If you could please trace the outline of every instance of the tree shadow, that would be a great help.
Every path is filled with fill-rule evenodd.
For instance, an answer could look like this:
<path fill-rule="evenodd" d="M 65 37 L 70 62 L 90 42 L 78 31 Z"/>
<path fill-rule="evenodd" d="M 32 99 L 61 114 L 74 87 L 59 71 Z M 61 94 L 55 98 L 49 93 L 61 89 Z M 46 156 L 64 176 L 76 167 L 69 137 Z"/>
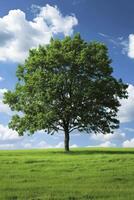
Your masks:
<path fill-rule="evenodd" d="M 102 150 L 104 149 L 100 150 L 92 150 L 88 149 L 90 150 L 86 150 L 78 151 L 80 150 L 76 151 L 71 151 L 70 154 L 75 155 L 84 155 L 99 154 L 134 154 L 134 150 L 125 150 L 127 151 L 123 150 Z"/>
<path fill-rule="evenodd" d="M 110 154 L 108 155 L 113 154 L 134 154 L 134 149 L 119 149 L 115 148 L 117 149 L 112 148 L 114 149 L 110 149 L 108 150 L 103 148 L 99 149 L 92 149 L 94 148 L 88 149 L 79 149 L 81 148 L 77 149 L 77 147 L 74 151 L 74 148 L 72 151 L 72 149 L 68 152 L 63 151 L 65 150 L 51 151 L 48 153 L 57 154 L 72 155 L 88 155 L 97 154 L 101 155 L 100 154 L 104 155 L 105 154 Z"/>

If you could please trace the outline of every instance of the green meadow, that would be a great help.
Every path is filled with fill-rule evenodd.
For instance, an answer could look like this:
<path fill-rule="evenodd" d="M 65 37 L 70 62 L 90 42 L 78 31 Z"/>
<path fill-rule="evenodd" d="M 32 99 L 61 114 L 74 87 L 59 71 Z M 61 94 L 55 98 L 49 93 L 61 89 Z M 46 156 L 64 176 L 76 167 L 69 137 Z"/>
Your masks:
<path fill-rule="evenodd" d="M 0 151 L 0 200 L 134 200 L 134 149 L 108 148 L 77 148 L 68 153 L 64 153 L 64 150 L 60 149 L 34 150 L 22 150 L 4 151 Z"/>

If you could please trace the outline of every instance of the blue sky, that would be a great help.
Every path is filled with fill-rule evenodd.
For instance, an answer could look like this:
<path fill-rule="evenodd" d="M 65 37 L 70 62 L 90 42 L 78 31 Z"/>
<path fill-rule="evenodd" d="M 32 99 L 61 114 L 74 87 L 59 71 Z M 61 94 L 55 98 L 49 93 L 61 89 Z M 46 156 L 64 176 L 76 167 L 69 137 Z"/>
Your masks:
<path fill-rule="evenodd" d="M 120 110 L 118 116 L 121 122 L 119 130 L 115 130 L 115 133 L 104 136 L 100 134 L 96 136 L 97 135 L 78 134 L 80 133 L 74 132 L 71 136 L 71 146 L 97 146 L 128 147 L 134 147 L 134 64 L 134 24 L 133 20 L 134 16 L 134 0 L 98 0 L 37 0 L 22 1 L 20 0 L 1 0 L 0 3 L 0 149 L 33 148 L 58 147 L 63 147 L 63 139 L 64 137 L 62 133 L 50 136 L 41 131 L 32 136 L 18 137 L 17 133 L 9 129 L 7 125 L 12 115 L 12 113 L 7 105 L 2 104 L 3 93 L 8 89 L 12 90 L 14 87 L 17 80 L 15 74 L 18 63 L 23 62 L 28 54 L 28 48 L 36 47 L 40 44 L 48 44 L 51 36 L 60 38 L 66 35 L 72 35 L 77 32 L 80 32 L 81 36 L 87 41 L 97 40 L 106 44 L 109 50 L 109 55 L 113 61 L 112 64 L 114 71 L 113 75 L 117 78 L 122 78 L 125 83 L 129 84 L 128 91 L 129 96 L 128 100 L 122 100 Z"/>

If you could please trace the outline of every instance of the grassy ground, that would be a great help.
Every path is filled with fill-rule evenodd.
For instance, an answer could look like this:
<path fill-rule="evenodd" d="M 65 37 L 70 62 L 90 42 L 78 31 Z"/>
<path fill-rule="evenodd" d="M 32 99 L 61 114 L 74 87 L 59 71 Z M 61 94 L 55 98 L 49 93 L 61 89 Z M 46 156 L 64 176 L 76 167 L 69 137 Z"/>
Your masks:
<path fill-rule="evenodd" d="M 114 149 L 86 148 L 84 149 L 74 149 L 70 154 L 66 154 L 61 150 L 54 149 L 48 150 L 34 150 L 0 151 L 0 200 L 134 200 L 134 149 Z"/>

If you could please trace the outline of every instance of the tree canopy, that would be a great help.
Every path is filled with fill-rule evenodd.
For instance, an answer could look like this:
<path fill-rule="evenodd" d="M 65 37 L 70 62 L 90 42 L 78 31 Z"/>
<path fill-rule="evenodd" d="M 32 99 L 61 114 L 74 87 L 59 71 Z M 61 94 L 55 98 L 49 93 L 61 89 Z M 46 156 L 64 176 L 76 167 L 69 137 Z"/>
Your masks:
<path fill-rule="evenodd" d="M 69 133 L 76 129 L 81 132 L 93 133 L 101 133 L 105 134 L 113 132 L 114 129 L 119 127 L 119 121 L 117 118 L 117 112 L 120 105 L 119 99 L 128 97 L 126 91 L 127 85 L 123 83 L 121 79 L 118 80 L 112 76 L 113 70 L 111 66 L 111 59 L 109 59 L 107 47 L 103 43 L 95 42 L 87 42 L 80 38 L 80 34 L 77 34 L 72 38 L 68 36 L 62 40 L 56 39 L 51 39 L 50 44 L 29 50 L 29 55 L 24 64 L 18 66 L 16 74 L 18 78 L 18 81 L 14 90 L 6 92 L 4 96 L 4 102 L 8 104 L 13 111 L 21 111 L 22 115 L 14 115 L 9 123 L 9 127 L 17 131 L 21 136 L 26 132 L 33 133 L 39 130 L 44 130 L 48 133 L 52 134 L 61 130 L 65 132 L 65 150 L 69 151 Z"/>

